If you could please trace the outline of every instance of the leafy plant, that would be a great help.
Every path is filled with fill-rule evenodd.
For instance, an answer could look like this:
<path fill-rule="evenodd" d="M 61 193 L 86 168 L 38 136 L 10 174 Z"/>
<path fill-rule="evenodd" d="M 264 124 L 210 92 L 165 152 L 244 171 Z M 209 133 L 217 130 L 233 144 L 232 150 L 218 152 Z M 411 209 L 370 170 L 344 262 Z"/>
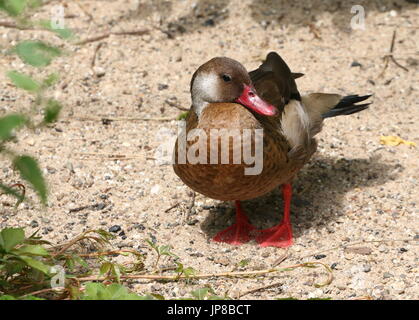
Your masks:
<path fill-rule="evenodd" d="M 119 284 L 114 283 L 107 286 L 101 283 L 96 283 L 90 282 L 85 284 L 85 291 L 80 297 L 81 300 L 154 300 L 153 296 L 149 295 L 144 296 L 140 296 L 134 293 L 129 292 L 127 288 Z"/>
<path fill-rule="evenodd" d="M 187 267 L 185 268 L 183 264 L 179 262 L 176 262 L 177 266 L 176 270 L 175 270 L 178 274 L 179 276 L 183 275 L 187 277 L 187 278 L 196 274 L 197 272 L 198 271 L 191 267 Z"/>
<path fill-rule="evenodd" d="M 30 299 L 31 292 L 45 292 L 53 296 L 65 294 L 73 299 L 88 299 L 96 295 L 104 299 L 113 298 L 139 299 L 118 285 L 107 287 L 92 284 L 88 286 L 82 287 L 79 281 L 94 273 L 95 269 L 99 269 L 98 276 L 106 275 L 105 279 L 111 281 L 115 280 L 119 282 L 121 276 L 133 270 L 139 270 L 143 268 L 143 257 L 140 253 L 133 250 L 106 250 L 112 235 L 103 230 L 89 230 L 66 243 L 54 246 L 49 242 L 36 235 L 36 232 L 27 238 L 22 228 L 6 228 L 0 231 L 0 299 Z M 106 258 L 121 255 L 131 254 L 135 258 L 134 269 L 118 264 Z M 64 269 L 66 274 L 60 290 L 56 291 L 52 288 L 52 282 L 57 274 L 57 265 Z M 85 246 L 87 240 L 98 248 L 98 252 L 81 253 L 78 244 Z M 150 297 L 141 297 L 145 299 Z"/>
<path fill-rule="evenodd" d="M 62 108 L 61 103 L 49 97 L 47 92 L 58 80 L 58 75 L 54 73 L 41 80 L 36 79 L 29 74 L 14 70 L 7 71 L 7 76 L 12 84 L 34 96 L 33 102 L 27 112 L 16 112 L 0 116 L 0 153 L 7 155 L 13 166 L 20 174 L 21 178 L 29 183 L 36 192 L 44 206 L 47 202 L 47 186 L 37 161 L 29 155 L 19 155 L 8 148 L 8 141 L 16 138 L 15 133 L 24 127 L 31 129 L 43 127 L 56 121 Z M 44 3 L 39 0 L 0 0 L 0 10 L 7 14 L 11 18 L 15 20 L 16 27 L 22 30 L 35 27 L 53 32 L 63 39 L 69 39 L 73 36 L 70 30 L 63 28 L 54 28 L 50 21 L 36 21 L 30 18 L 31 11 Z M 15 54 L 27 65 L 38 68 L 46 67 L 56 58 L 62 55 L 61 49 L 44 41 L 27 39 L 19 42 L 13 47 L 8 49 L 8 54 Z M 0 191 L 18 198 L 19 204 L 25 196 L 6 184 L 0 181 Z M 33 119 L 40 111 L 44 114 L 41 122 L 35 124 Z"/>
<path fill-rule="evenodd" d="M 146 242 L 151 246 L 149 247 L 153 248 L 157 255 L 156 262 L 155 260 L 154 268 L 157 268 L 157 266 L 162 255 L 163 256 L 170 256 L 176 258 L 178 258 L 179 257 L 175 254 L 171 252 L 171 247 L 168 245 L 163 245 L 159 246 L 152 241 L 150 240 L 146 240 Z"/>

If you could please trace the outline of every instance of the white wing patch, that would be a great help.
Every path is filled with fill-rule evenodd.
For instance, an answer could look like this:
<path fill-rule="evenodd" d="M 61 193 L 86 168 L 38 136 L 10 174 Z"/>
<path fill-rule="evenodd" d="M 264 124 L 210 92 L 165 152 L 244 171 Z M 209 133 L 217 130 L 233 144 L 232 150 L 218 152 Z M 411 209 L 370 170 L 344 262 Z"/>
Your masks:
<path fill-rule="evenodd" d="M 300 145 L 306 145 L 310 138 L 309 136 L 310 120 L 308 114 L 303 104 L 299 101 L 295 100 L 291 100 L 284 108 L 284 112 L 282 116 L 281 124 L 282 132 L 290 144 L 293 148 Z"/>

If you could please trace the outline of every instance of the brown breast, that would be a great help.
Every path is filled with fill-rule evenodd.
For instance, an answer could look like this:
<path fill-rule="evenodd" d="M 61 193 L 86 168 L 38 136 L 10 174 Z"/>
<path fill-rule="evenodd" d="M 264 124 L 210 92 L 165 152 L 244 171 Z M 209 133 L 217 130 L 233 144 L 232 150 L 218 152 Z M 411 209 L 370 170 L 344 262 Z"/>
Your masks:
<path fill-rule="evenodd" d="M 216 103 L 208 106 L 204 109 L 199 122 L 194 112 L 190 111 L 187 119 L 186 134 L 191 134 L 193 129 L 202 129 L 203 134 L 200 141 L 206 143 L 206 157 L 203 151 L 200 163 L 194 164 L 190 163 L 190 158 L 186 156 L 186 163 L 180 165 L 178 151 L 182 151 L 182 143 L 177 140 L 174 152 L 175 156 L 174 170 L 184 183 L 194 190 L 211 198 L 222 200 L 245 200 L 260 196 L 270 191 L 277 186 L 290 180 L 299 168 L 287 158 L 287 154 L 289 150 L 289 145 L 278 129 L 279 120 L 272 117 L 265 117 L 259 120 L 255 118 L 253 114 L 244 107 L 238 104 L 228 103 Z M 258 162 L 246 164 L 243 158 L 245 153 L 239 150 L 252 150 L 254 156 L 255 144 L 255 129 L 263 129 L 263 152 Z M 197 139 L 186 142 L 184 151 L 192 153 L 199 145 Z M 228 163 L 221 164 L 222 143 L 227 144 Z M 256 166 L 262 165 L 260 173 L 255 175 L 246 174 L 245 170 Z M 241 155 L 239 163 L 233 163 L 235 148 L 237 153 L 237 146 Z M 211 134 L 215 137 L 216 132 L 223 135 L 214 139 L 211 147 Z M 228 142 L 221 137 L 227 133 L 232 135 Z M 251 139 L 245 139 L 246 131 L 251 133 Z M 211 164 L 211 152 L 214 160 L 218 160 L 217 164 Z M 234 139 L 237 142 L 240 135 L 241 143 L 233 143 Z M 218 159 L 214 155 L 213 151 L 218 151 Z M 219 131 L 222 129 L 228 130 L 225 132 Z M 194 155 L 199 155 L 198 149 Z M 255 167 L 254 172 L 258 171 Z"/>

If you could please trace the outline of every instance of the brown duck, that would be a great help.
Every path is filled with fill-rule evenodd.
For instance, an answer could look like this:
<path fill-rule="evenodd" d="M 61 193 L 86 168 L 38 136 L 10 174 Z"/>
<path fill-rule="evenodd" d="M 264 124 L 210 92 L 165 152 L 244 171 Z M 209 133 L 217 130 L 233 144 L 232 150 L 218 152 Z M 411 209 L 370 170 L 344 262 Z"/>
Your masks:
<path fill-rule="evenodd" d="M 238 61 L 224 57 L 214 58 L 199 67 L 192 77 L 191 84 L 192 106 L 186 120 L 186 126 L 178 137 L 174 152 L 174 171 L 184 183 L 194 190 L 213 199 L 224 200 L 234 200 L 236 205 L 236 223 L 214 237 L 215 241 L 240 244 L 254 238 L 262 246 L 286 247 L 292 244 L 292 230 L 290 220 L 291 182 L 295 175 L 310 158 L 316 150 L 317 144 L 314 136 L 321 131 L 324 118 L 351 114 L 366 109 L 369 104 L 355 104 L 368 99 L 370 95 L 363 96 L 353 95 L 343 97 L 336 94 L 313 93 L 302 97 L 298 91 L 295 80 L 303 74 L 292 73 L 287 65 L 277 53 L 271 52 L 259 68 L 249 73 Z M 269 229 L 259 230 L 252 226 L 240 206 L 240 200 L 246 200 L 264 195 L 281 184 L 284 201 L 284 216 L 281 223 Z"/>

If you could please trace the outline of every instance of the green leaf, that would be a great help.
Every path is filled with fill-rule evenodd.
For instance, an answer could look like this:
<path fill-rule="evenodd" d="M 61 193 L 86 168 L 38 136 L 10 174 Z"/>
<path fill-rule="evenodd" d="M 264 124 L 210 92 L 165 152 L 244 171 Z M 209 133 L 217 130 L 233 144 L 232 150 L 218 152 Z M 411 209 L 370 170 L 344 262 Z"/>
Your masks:
<path fill-rule="evenodd" d="M 121 272 L 120 267 L 118 265 L 114 264 L 112 266 L 112 273 L 115 277 L 117 282 L 119 283 L 120 282 Z"/>
<path fill-rule="evenodd" d="M 17 245 L 23 243 L 23 242 L 25 238 L 24 230 L 21 228 L 4 228 L 0 233 L 0 247 L 7 252 L 8 252 L 12 249 Z"/>
<path fill-rule="evenodd" d="M 138 300 L 153 299 L 153 296 L 139 296 L 134 293 L 130 293 L 127 288 L 119 284 L 113 284 L 106 286 L 101 283 L 94 283 L 90 282 L 85 284 L 85 291 L 81 298 L 81 299 L 86 300 Z"/>
<path fill-rule="evenodd" d="M 182 263 L 178 262 L 176 262 L 177 266 L 177 269 L 176 267 L 175 272 L 179 273 L 183 273 L 184 267 Z"/>
<path fill-rule="evenodd" d="M 206 287 L 205 287 L 203 288 L 202 288 L 192 291 L 191 294 L 193 297 L 199 300 L 203 300 L 209 293 L 214 294 L 216 293 L 210 288 Z"/>
<path fill-rule="evenodd" d="M 1 118 L 0 119 L 0 142 L 9 139 L 11 136 L 12 130 L 20 127 L 25 124 L 26 120 L 26 119 L 23 115 L 19 114 L 10 114 Z"/>
<path fill-rule="evenodd" d="M 149 244 L 151 248 L 152 248 L 158 253 L 159 253 L 157 245 L 151 240 L 147 239 L 145 241 Z"/>
<path fill-rule="evenodd" d="M 76 255 L 74 257 L 74 261 L 78 263 L 80 265 L 85 268 L 89 268 L 89 266 L 85 260 L 80 257 Z"/>
<path fill-rule="evenodd" d="M 124 287 L 122 285 L 113 283 L 114 284 L 110 284 L 107 288 L 108 294 L 109 295 L 111 300 L 120 300 L 122 297 L 122 299 L 128 294 L 128 290 Z"/>
<path fill-rule="evenodd" d="M 73 257 L 70 257 L 66 259 L 65 264 L 70 271 L 74 269 L 75 263 L 75 261 Z"/>
<path fill-rule="evenodd" d="M 109 262 L 105 262 L 101 265 L 100 270 L 100 275 L 103 275 L 107 273 L 111 270 L 112 264 Z"/>
<path fill-rule="evenodd" d="M 185 120 L 187 117 L 189 112 L 188 111 L 181 113 L 177 118 L 177 120 Z"/>
<path fill-rule="evenodd" d="M 21 273 L 22 271 L 26 266 L 27 265 L 23 262 L 19 260 L 19 261 L 14 260 L 16 259 L 9 259 L 11 260 L 7 261 L 5 265 L 5 269 L 8 274 L 9 275 L 18 274 L 16 273 Z"/>
<path fill-rule="evenodd" d="M 46 29 L 55 33 L 61 38 L 66 40 L 71 38 L 73 37 L 73 33 L 70 29 L 66 28 L 54 28 L 52 25 L 50 20 L 41 20 L 40 22 L 39 20 L 39 25 Z"/>
<path fill-rule="evenodd" d="M 196 274 L 197 273 L 197 269 L 196 271 L 195 269 L 191 267 L 186 267 L 188 268 L 184 268 L 183 271 L 184 276 L 188 277 Z"/>
<path fill-rule="evenodd" d="M 47 123 L 51 123 L 56 121 L 62 107 L 59 102 L 53 99 L 49 99 L 47 102 L 46 109 L 45 107 L 44 114 L 44 122 Z"/>
<path fill-rule="evenodd" d="M 12 80 L 13 84 L 19 88 L 32 92 L 38 92 L 40 88 L 40 84 L 36 81 L 30 77 L 24 74 L 20 73 L 16 71 L 11 71 L 7 73 L 7 76 Z"/>
<path fill-rule="evenodd" d="M 10 295 L 0 295 L 0 300 L 16 300 L 18 299 Z"/>
<path fill-rule="evenodd" d="M 101 283 L 94 283 L 90 282 L 85 285 L 85 291 L 83 297 L 82 295 L 82 299 L 87 300 L 104 300 L 103 298 L 107 299 L 106 298 L 105 294 L 106 294 L 105 286 Z"/>
<path fill-rule="evenodd" d="M 168 245 L 163 245 L 159 247 L 158 248 L 158 252 L 160 255 L 164 255 L 173 257 L 178 258 L 178 256 L 170 251 L 171 249 L 172 248 Z"/>
<path fill-rule="evenodd" d="M 250 259 L 245 259 L 241 260 L 238 264 L 239 267 L 243 267 L 247 266 L 250 262 Z"/>
<path fill-rule="evenodd" d="M 59 79 L 59 78 L 58 74 L 54 73 L 53 73 L 48 76 L 48 77 L 44 79 L 42 83 L 43 87 L 50 87 L 56 83 Z"/>
<path fill-rule="evenodd" d="M 20 259 L 26 263 L 26 264 L 34 269 L 38 270 L 48 275 L 51 267 L 45 264 L 39 260 L 33 258 L 28 256 L 19 256 Z"/>
<path fill-rule="evenodd" d="M 43 67 L 49 65 L 53 59 L 61 54 L 61 50 L 55 47 L 46 44 L 40 41 L 27 40 L 21 42 L 15 46 L 15 50 L 18 56 L 26 63 L 36 67 Z"/>
<path fill-rule="evenodd" d="M 165 297 L 159 294 L 151 293 L 151 296 L 157 300 L 165 300 Z"/>
<path fill-rule="evenodd" d="M 25 245 L 11 252 L 13 253 L 27 255 L 45 256 L 49 256 L 49 254 L 47 250 L 43 247 L 39 245 Z"/>
<path fill-rule="evenodd" d="M 27 5 L 27 1 L 25 0 L 0 0 L 0 10 L 4 11 L 8 14 L 12 16 L 16 16 L 22 13 Z"/>
<path fill-rule="evenodd" d="M 36 160 L 29 156 L 25 155 L 21 156 L 17 156 L 13 161 L 14 165 L 20 173 L 21 177 L 26 180 L 31 184 L 38 194 L 43 204 L 46 204 L 47 200 L 47 189 L 46 184 L 43 177 L 40 169 Z"/>
<path fill-rule="evenodd" d="M 105 230 L 101 229 L 98 229 L 93 231 L 100 235 L 103 240 L 109 243 L 109 240 L 115 239 L 116 237 L 116 236 L 109 232 Z"/>

